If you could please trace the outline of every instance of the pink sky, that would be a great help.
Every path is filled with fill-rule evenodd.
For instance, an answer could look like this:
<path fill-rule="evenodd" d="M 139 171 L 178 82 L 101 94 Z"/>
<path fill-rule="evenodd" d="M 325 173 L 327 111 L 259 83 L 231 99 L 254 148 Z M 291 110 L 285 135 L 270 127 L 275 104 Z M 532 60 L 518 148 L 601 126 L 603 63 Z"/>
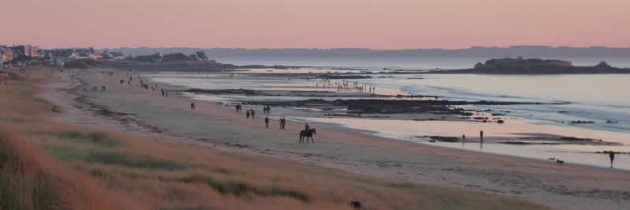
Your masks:
<path fill-rule="evenodd" d="M 174 47 L 307 48 L 332 48 L 353 47 L 387 49 L 400 48 L 466 48 L 472 46 L 500 46 L 536 44 L 558 46 L 595 46 L 630 47 L 630 0 L 0 0 L 0 44 L 32 43 L 45 47 L 123 47 L 127 46 Z"/>

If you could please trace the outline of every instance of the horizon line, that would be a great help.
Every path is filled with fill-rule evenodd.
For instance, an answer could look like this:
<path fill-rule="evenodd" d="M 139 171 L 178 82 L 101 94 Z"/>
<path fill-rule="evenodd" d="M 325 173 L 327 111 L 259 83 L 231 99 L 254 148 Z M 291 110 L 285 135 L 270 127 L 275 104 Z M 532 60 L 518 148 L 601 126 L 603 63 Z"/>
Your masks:
<path fill-rule="evenodd" d="M 36 46 L 42 49 L 62 49 L 83 48 L 106 49 L 121 49 L 125 48 L 132 49 L 146 48 L 155 49 L 178 48 L 199 49 L 230 49 L 253 50 L 290 50 L 294 49 L 309 50 L 327 50 L 350 49 L 356 49 L 376 51 L 394 51 L 417 50 L 468 50 L 477 48 L 498 49 L 503 49 L 523 47 L 542 47 L 558 49 L 561 48 L 580 48 L 587 49 L 592 48 L 625 49 L 630 49 L 630 46 L 626 46 L 622 47 L 618 46 L 604 46 L 600 45 L 580 46 L 558 45 L 543 45 L 539 44 L 523 45 L 487 46 L 480 45 L 458 48 L 380 48 L 358 47 L 321 48 L 307 47 L 290 47 L 278 48 L 268 47 L 270 48 L 263 47 L 253 48 L 243 47 L 203 47 L 181 46 L 130 46 L 108 47 L 99 47 L 87 46 L 79 47 L 75 46 L 61 47 L 41 47 L 40 45 L 28 43 L 24 43 L 20 44 L 0 44 L 0 46 L 12 46 L 27 45 Z"/>

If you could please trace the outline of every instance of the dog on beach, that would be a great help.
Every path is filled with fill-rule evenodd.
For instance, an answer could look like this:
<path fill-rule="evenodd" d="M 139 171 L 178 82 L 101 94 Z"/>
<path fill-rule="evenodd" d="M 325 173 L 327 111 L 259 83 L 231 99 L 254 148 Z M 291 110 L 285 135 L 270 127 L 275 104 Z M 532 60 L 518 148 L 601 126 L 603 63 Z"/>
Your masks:
<path fill-rule="evenodd" d="M 354 201 L 350 201 L 350 206 L 354 209 L 360 209 L 362 208 L 362 204 L 361 202 L 357 200 L 352 200 Z"/>

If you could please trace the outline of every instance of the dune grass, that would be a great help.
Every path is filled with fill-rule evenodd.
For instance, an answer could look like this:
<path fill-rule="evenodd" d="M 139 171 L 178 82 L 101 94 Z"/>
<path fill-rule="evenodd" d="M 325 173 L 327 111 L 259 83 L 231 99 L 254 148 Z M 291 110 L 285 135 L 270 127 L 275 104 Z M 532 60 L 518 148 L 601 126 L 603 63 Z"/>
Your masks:
<path fill-rule="evenodd" d="M 89 132 L 83 133 L 76 131 L 61 131 L 59 132 L 33 132 L 35 137 L 40 139 L 39 143 L 45 151 L 61 160 L 70 161 L 78 161 L 86 163 L 102 164 L 107 165 L 117 165 L 123 167 L 162 170 L 181 170 L 194 167 L 194 165 L 166 160 L 148 155 L 141 155 L 128 152 L 120 151 L 121 142 L 110 138 L 107 134 L 100 132 Z"/>
<path fill-rule="evenodd" d="M 276 186 L 260 187 L 254 186 L 246 182 L 233 180 L 221 181 L 206 175 L 200 174 L 193 174 L 182 177 L 176 178 L 161 178 L 161 180 L 168 181 L 173 181 L 190 184 L 191 183 L 200 183 L 205 184 L 223 195 L 232 195 L 237 197 L 256 196 L 265 196 L 269 197 L 280 196 L 284 196 L 302 201 L 303 202 L 309 202 L 310 198 L 305 194 L 296 190 Z"/>
<path fill-rule="evenodd" d="M 49 119 L 55 114 L 49 110 L 52 105 L 36 98 L 38 88 L 33 83 L 41 84 L 51 77 L 49 71 L 41 70 L 23 74 L 24 82 L 14 81 L 11 86 L 0 89 L 0 146 L 0 210 L 27 209 L 161 209 L 168 210 L 191 209 L 350 209 L 348 203 L 352 200 L 361 200 L 367 209 L 547 209 L 544 207 L 514 198 L 507 198 L 478 192 L 372 178 L 302 163 L 252 155 L 233 154 L 181 143 L 151 139 L 113 131 L 59 123 Z"/>

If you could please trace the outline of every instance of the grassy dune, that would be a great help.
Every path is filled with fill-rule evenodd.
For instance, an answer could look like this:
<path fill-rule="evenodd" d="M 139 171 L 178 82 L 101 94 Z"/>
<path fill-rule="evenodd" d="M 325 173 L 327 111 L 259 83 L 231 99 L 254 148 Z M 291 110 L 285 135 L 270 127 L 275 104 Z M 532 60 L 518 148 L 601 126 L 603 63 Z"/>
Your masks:
<path fill-rule="evenodd" d="M 50 119 L 53 115 L 61 114 L 50 111 L 53 105 L 35 97 L 41 87 L 35 86 L 56 78 L 50 69 L 36 69 L 14 75 L 8 86 L 0 85 L 0 210 L 27 209 L 162 209 L 166 210 L 195 209 L 350 209 L 348 203 L 352 200 L 361 200 L 365 205 L 364 209 L 547 209 L 541 206 L 517 199 L 496 196 L 478 192 L 378 179 L 302 163 L 271 158 L 228 153 L 186 144 L 155 140 L 113 131 L 59 123 Z"/>

